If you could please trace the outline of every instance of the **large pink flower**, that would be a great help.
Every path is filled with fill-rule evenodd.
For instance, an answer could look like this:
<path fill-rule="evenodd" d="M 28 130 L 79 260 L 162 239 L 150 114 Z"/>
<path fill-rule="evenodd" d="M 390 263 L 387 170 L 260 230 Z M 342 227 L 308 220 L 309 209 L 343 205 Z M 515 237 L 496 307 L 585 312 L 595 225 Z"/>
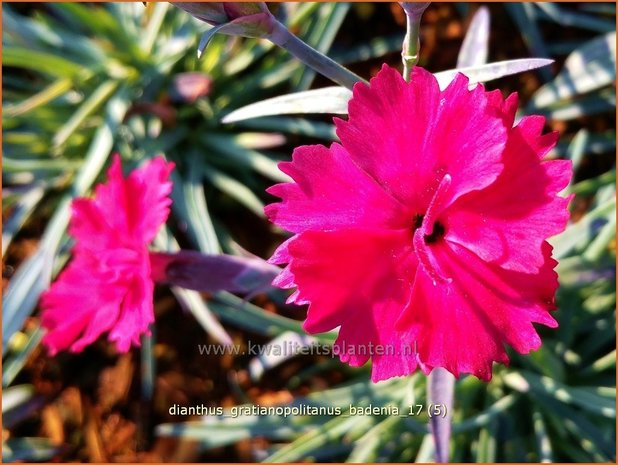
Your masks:
<path fill-rule="evenodd" d="M 469 91 L 467 78 L 461 74 L 442 92 L 432 74 L 416 66 L 409 84 L 394 70 L 385 65 L 369 85 L 355 84 L 347 121 L 335 120 L 341 144 L 306 146 L 295 149 L 292 162 L 280 163 L 281 170 L 291 176 L 294 182 L 272 186 L 268 191 L 284 200 L 266 207 L 266 213 L 274 223 L 296 234 L 276 250 L 272 263 L 289 263 L 274 283 L 283 288 L 297 287 L 288 302 L 310 305 L 304 327 L 310 334 L 340 328 L 335 347 L 343 361 L 357 367 L 372 359 L 372 381 L 409 374 L 419 367 L 427 374 L 435 367 L 444 367 L 456 376 L 468 372 L 484 380 L 491 379 L 493 361 L 507 363 L 506 343 L 522 354 L 538 348 L 542 343 L 532 323 L 557 326 L 549 311 L 554 309 L 554 296 L 558 283 L 547 238 L 562 231 L 568 219 L 567 199 L 557 195 L 568 183 L 572 173 L 569 161 L 543 159 L 557 141 L 557 133 L 541 135 L 545 119 L 539 116 L 525 117 L 513 128 L 518 96 L 512 93 L 505 101 L 498 91 L 486 92 L 481 84 Z"/>
<path fill-rule="evenodd" d="M 78 352 L 109 330 L 109 340 L 114 341 L 119 351 L 125 352 L 133 345 L 139 345 L 139 335 L 148 332 L 149 324 L 154 321 L 153 306 L 153 284 L 148 247 L 160 227 L 168 218 L 172 185 L 169 175 L 174 165 L 161 158 L 154 159 L 124 178 L 122 172 L 120 157 L 116 155 L 108 173 L 109 181 L 96 187 L 94 199 L 79 198 L 73 201 L 69 232 L 76 240 L 71 263 L 41 299 L 42 324 L 48 331 L 43 342 L 52 354 L 68 348 L 74 352 Z"/>

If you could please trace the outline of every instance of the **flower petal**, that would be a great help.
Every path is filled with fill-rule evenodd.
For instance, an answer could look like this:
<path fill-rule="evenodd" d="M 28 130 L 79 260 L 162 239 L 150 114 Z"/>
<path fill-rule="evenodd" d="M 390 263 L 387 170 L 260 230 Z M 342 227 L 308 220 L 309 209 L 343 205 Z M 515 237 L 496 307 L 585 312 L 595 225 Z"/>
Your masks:
<path fill-rule="evenodd" d="M 406 219 L 411 216 L 407 208 L 388 194 L 369 176 L 354 164 L 346 150 L 340 144 L 332 144 L 330 149 L 320 145 L 302 146 L 294 150 L 292 162 L 285 162 L 278 164 L 281 170 L 292 177 L 295 182 L 275 185 L 266 191 L 281 198 L 283 202 L 268 205 L 264 210 L 271 221 L 292 232 L 301 232 L 307 230 L 320 230 L 342 228 L 372 228 L 379 227 L 399 229 L 407 226 Z"/>
<path fill-rule="evenodd" d="M 504 98 L 499 91 L 487 92 L 481 84 L 470 91 L 467 78 L 459 73 L 444 91 L 440 91 L 434 76 L 417 66 L 408 84 L 397 71 L 385 65 L 368 85 L 355 84 L 347 121 L 334 119 L 342 146 L 297 148 L 293 162 L 280 165 L 295 182 L 276 186 L 270 191 L 284 200 L 266 209 L 269 219 L 297 234 L 280 246 L 269 261 L 289 264 L 274 283 L 282 288 L 297 288 L 287 302 L 310 303 L 305 330 L 316 333 L 340 327 L 335 349 L 341 349 L 340 359 L 356 367 L 371 359 L 373 381 L 409 373 L 418 365 L 427 374 L 435 367 L 444 367 L 456 375 L 469 372 L 485 380 L 491 379 L 493 361 L 507 363 L 506 343 L 525 354 L 541 345 L 533 323 L 557 326 L 550 314 L 558 282 L 547 238 L 563 229 L 568 218 L 567 199 L 557 196 L 571 178 L 569 162 L 542 160 L 557 141 L 557 134 L 542 135 L 543 117 L 525 117 L 513 128 L 517 107 L 517 93 Z M 366 352 L 371 344 L 391 348 L 387 353 Z M 347 347 L 365 348 L 364 353 L 345 351 Z"/>
<path fill-rule="evenodd" d="M 83 249 L 91 251 L 122 247 L 126 241 L 126 234 L 122 229 L 114 228 L 93 200 L 84 198 L 78 198 L 73 200 L 71 206 L 72 214 L 69 227 L 69 234 L 77 240 L 73 251 L 76 252 Z"/>
<path fill-rule="evenodd" d="M 308 231 L 300 234 L 288 247 L 292 260 L 289 267 L 299 291 L 299 299 L 311 302 L 304 328 L 311 333 L 327 331 L 340 325 L 340 332 L 334 348 L 342 360 L 353 366 L 360 366 L 371 358 L 373 362 L 372 380 L 377 380 L 408 374 L 416 369 L 416 355 L 410 350 L 404 350 L 414 338 L 410 334 L 395 332 L 394 326 L 395 321 L 408 302 L 412 275 L 417 264 L 412 253 L 411 231 L 361 230 L 341 230 L 325 232 Z M 379 353 L 375 349 L 379 344 L 385 352 Z"/>
<path fill-rule="evenodd" d="M 93 254 L 83 252 L 77 253 L 72 261 L 41 299 L 42 315 L 42 324 L 48 331 L 43 341 L 52 354 L 68 348 L 73 352 L 79 352 L 98 338 L 101 334 L 110 331 L 110 340 L 115 341 L 119 351 L 127 351 L 133 343 L 139 346 L 139 336 L 148 331 L 148 326 L 153 320 L 152 297 L 154 284 L 150 278 L 150 269 L 147 250 L 143 250 L 141 254 L 129 249 L 114 249 Z"/>
<path fill-rule="evenodd" d="M 430 73 L 419 68 L 414 69 L 411 86 L 407 84 L 395 69 L 384 65 L 381 70 L 370 82 L 370 87 L 360 82 L 354 86 L 353 97 L 349 103 L 349 121 L 334 118 L 337 134 L 357 165 L 371 176 L 395 197 L 417 209 L 422 208 L 416 204 L 418 193 L 423 191 L 425 180 L 431 176 L 435 163 L 435 152 L 426 149 L 439 106 L 440 93 L 437 81 Z"/>
<path fill-rule="evenodd" d="M 154 313 L 152 296 L 154 289 L 154 284 L 152 280 L 145 277 L 149 274 L 143 273 L 134 276 L 129 284 L 121 306 L 119 318 L 109 334 L 109 340 L 115 342 L 117 348 L 119 352 L 125 352 L 129 350 L 132 345 L 136 346 L 140 346 L 140 335 L 149 333 L 149 326 L 154 320 Z"/>
<path fill-rule="evenodd" d="M 516 115 L 519 100 L 518 95 L 516 92 L 511 93 L 505 100 L 502 96 L 501 91 L 497 89 L 486 93 L 486 96 L 488 100 L 488 104 L 498 110 L 502 117 L 505 128 L 509 129 L 513 127 L 514 122 Z"/>
<path fill-rule="evenodd" d="M 151 243 L 161 226 L 167 219 L 172 201 L 169 197 L 172 190 L 172 183 L 169 178 L 170 173 L 174 167 L 174 163 L 167 162 L 161 157 L 155 157 L 142 167 L 131 172 L 126 181 L 126 188 L 129 201 L 127 205 L 127 215 L 131 233 L 135 240 L 144 243 Z"/>
<path fill-rule="evenodd" d="M 458 74 L 445 90 L 441 94 L 440 107 L 431 137 L 437 165 L 434 172 L 439 175 L 431 185 L 438 186 L 444 173 L 452 176 L 451 201 L 468 192 L 481 189 L 491 184 L 503 170 L 502 154 L 507 140 L 507 131 L 505 125 L 505 116 L 502 111 L 497 111 L 490 103 L 483 86 L 479 84 L 472 91 L 468 90 L 469 79 L 462 74 Z"/>
<path fill-rule="evenodd" d="M 525 118 L 511 133 L 504 155 L 505 170 L 492 185 L 483 190 L 467 194 L 451 205 L 443 215 L 447 223 L 446 240 L 466 247 L 484 260 L 495 263 L 505 268 L 525 272 L 535 272 L 545 263 L 540 249 L 545 239 L 564 230 L 569 217 L 567 206 L 570 199 L 557 196 L 568 184 L 572 174 L 571 161 L 557 160 L 540 162 L 537 150 L 544 151 L 544 136 L 537 135 L 530 140 L 529 136 L 537 131 L 528 124 L 529 119 Z"/>
<path fill-rule="evenodd" d="M 127 288 L 121 282 L 110 281 L 108 273 L 100 268 L 98 259 L 82 255 L 74 259 L 50 288 L 41 297 L 42 314 L 41 319 L 42 326 L 49 330 L 42 341 L 52 355 L 70 347 L 72 352 L 78 352 L 102 334 L 110 329 L 116 321 L 119 307 Z"/>
<path fill-rule="evenodd" d="M 120 157 L 116 155 L 108 172 L 108 182 L 97 186 L 94 199 L 76 199 L 72 204 L 73 214 L 69 231 L 77 240 L 75 251 L 85 250 L 98 251 L 114 247 L 140 247 L 152 241 L 159 228 L 167 218 L 171 201 L 168 196 L 172 188 L 172 184 L 169 180 L 169 175 L 174 165 L 159 157 L 151 160 L 142 167 L 134 171 L 125 179 L 122 173 Z"/>
<path fill-rule="evenodd" d="M 541 135 L 545 125 L 545 117 L 540 115 L 533 115 L 522 118 L 515 130 L 530 147 L 540 160 L 557 144 L 559 134 L 557 131 L 553 131 L 547 134 Z"/>
<path fill-rule="evenodd" d="M 495 265 L 487 264 L 463 247 L 443 242 L 432 248 L 436 258 L 453 279 L 452 283 L 434 285 L 430 276 L 419 267 L 415 281 L 410 305 L 397 323 L 397 328 L 403 330 L 416 330 L 419 338 L 417 343 L 419 358 L 425 371 L 429 371 L 434 367 L 444 367 L 457 377 L 462 373 L 470 373 L 484 380 L 490 380 L 492 372 L 492 362 L 509 363 L 503 344 L 507 343 L 521 353 L 526 353 L 539 348 L 541 341 L 532 323 L 540 323 L 552 327 L 558 326 L 549 313 L 555 307 L 553 297 L 558 284 L 557 275 L 553 270 L 556 263 L 551 257 L 551 247 L 546 242 L 543 247 L 544 265 L 538 273 L 528 274 L 502 269 Z"/>
<path fill-rule="evenodd" d="M 501 156 L 506 140 L 506 132 L 503 111 L 495 106 L 496 99 L 489 100 L 482 85 L 468 91 L 468 79 L 460 73 L 442 93 L 433 75 L 421 68 L 415 67 L 410 83 L 406 83 L 396 70 L 385 65 L 368 86 L 361 83 L 355 85 L 349 107 L 349 121 L 335 119 L 338 135 L 356 164 L 373 177 L 397 198 L 417 211 L 424 211 L 440 181 L 446 173 L 453 177 L 452 200 L 469 191 L 483 188 L 491 183 L 502 170 Z"/>

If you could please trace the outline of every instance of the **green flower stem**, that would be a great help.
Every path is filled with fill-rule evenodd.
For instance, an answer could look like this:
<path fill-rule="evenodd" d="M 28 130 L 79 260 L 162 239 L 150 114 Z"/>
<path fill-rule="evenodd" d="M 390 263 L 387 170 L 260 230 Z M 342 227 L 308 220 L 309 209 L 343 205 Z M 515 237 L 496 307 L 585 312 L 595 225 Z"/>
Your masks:
<path fill-rule="evenodd" d="M 402 46 L 403 78 L 409 83 L 413 67 L 419 62 L 419 55 L 420 43 L 419 39 L 420 31 L 420 21 L 425 9 L 429 6 L 430 2 L 402 2 L 400 4 L 406 15 L 406 34 Z"/>
<path fill-rule="evenodd" d="M 427 385 L 427 391 L 429 419 L 430 428 L 435 442 L 435 461 L 438 463 L 447 463 L 449 459 L 449 448 L 453 410 L 455 379 L 453 375 L 443 368 L 437 367 L 433 369 L 428 378 Z"/>
<path fill-rule="evenodd" d="M 413 67 L 418 63 L 419 57 L 420 42 L 419 38 L 420 32 L 420 25 L 421 15 L 414 15 L 406 14 L 406 34 L 403 41 L 402 50 L 403 74 L 404 79 L 409 83 L 411 76 Z"/>
<path fill-rule="evenodd" d="M 366 82 L 360 77 L 346 68 L 314 49 L 290 32 L 283 24 L 278 21 L 274 21 L 272 31 L 267 37 L 273 43 L 283 48 L 317 72 L 337 83 L 351 90 L 353 85 L 358 82 Z"/>

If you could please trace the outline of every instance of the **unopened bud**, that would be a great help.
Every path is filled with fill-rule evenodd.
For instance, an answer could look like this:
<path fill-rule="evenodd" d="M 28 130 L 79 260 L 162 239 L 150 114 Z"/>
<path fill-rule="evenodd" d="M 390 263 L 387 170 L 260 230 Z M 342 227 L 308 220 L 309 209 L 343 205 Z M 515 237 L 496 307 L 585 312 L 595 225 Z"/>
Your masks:
<path fill-rule="evenodd" d="M 196 18 L 218 28 L 217 32 L 232 35 L 237 35 L 247 37 L 266 37 L 272 30 L 272 23 L 276 20 L 270 12 L 264 2 L 173 2 L 171 3 L 189 13 Z"/>
<path fill-rule="evenodd" d="M 256 256 L 251 258 L 227 255 L 208 255 L 193 251 L 184 250 L 174 253 L 163 253 L 153 252 L 149 254 L 152 278 L 155 282 L 173 285 L 202 292 L 212 292 L 225 291 L 246 294 L 254 294 L 268 289 L 272 281 L 281 271 L 278 267 L 271 265 Z"/>

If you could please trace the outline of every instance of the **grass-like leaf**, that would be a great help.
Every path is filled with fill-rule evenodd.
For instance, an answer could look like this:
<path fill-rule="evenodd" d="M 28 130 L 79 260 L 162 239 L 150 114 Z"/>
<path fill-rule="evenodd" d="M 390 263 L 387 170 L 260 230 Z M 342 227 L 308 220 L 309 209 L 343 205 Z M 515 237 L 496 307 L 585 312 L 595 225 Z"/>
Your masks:
<path fill-rule="evenodd" d="M 531 101 L 530 111 L 547 106 L 560 100 L 565 100 L 609 85 L 616 79 L 616 50 L 615 46 L 616 40 L 616 33 L 612 32 L 591 40 L 570 54 L 565 63 L 563 68 L 553 81 L 544 86 L 536 92 Z"/>
<path fill-rule="evenodd" d="M 457 68 L 470 67 L 481 65 L 486 63 L 488 54 L 489 44 L 490 22 L 490 14 L 487 7 L 482 6 L 477 11 L 471 21 L 457 58 Z"/>

